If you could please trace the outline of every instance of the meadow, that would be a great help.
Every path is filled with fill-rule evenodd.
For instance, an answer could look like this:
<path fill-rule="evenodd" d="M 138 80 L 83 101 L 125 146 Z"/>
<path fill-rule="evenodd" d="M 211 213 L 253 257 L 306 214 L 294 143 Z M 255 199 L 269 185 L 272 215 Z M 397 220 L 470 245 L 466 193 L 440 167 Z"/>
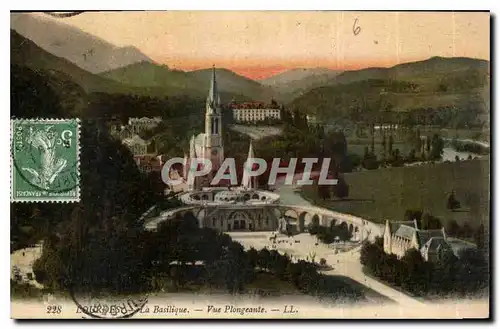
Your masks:
<path fill-rule="evenodd" d="M 426 164 L 410 167 L 385 168 L 374 170 L 349 173 L 344 175 L 346 181 L 349 186 L 349 197 L 343 200 L 333 197 L 324 201 L 319 198 L 315 186 L 305 186 L 301 192 L 305 198 L 315 203 L 336 211 L 353 214 L 381 223 L 388 219 L 392 221 L 404 220 L 405 211 L 409 209 L 423 211 L 440 218 L 443 224 L 450 220 L 454 219 L 461 225 L 466 222 L 473 227 L 482 223 L 487 227 L 489 222 L 489 188 L 490 184 L 489 169 L 490 164 L 489 157 L 461 162 Z M 461 205 L 461 209 L 454 211 L 448 210 L 446 206 L 448 196 L 453 190 Z"/>

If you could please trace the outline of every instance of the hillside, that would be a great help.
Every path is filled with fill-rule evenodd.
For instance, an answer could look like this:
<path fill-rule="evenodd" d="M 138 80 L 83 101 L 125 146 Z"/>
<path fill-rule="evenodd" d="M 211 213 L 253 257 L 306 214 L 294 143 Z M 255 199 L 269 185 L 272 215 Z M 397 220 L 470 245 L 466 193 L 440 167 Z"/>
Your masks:
<path fill-rule="evenodd" d="M 138 62 L 145 61 L 151 62 L 153 61 L 134 47 L 118 47 L 99 38 L 64 23 L 59 20 L 50 17 L 42 13 L 11 13 L 11 29 L 16 30 L 20 34 L 36 43 L 41 48 L 55 55 L 66 59 L 89 72 L 96 73 L 118 68 Z"/>
<path fill-rule="evenodd" d="M 323 119 L 349 116 L 354 108 L 360 109 L 364 107 L 377 107 L 381 99 L 395 112 L 405 112 L 420 109 L 455 108 L 464 112 L 474 109 L 483 114 L 489 113 L 489 65 L 488 61 L 465 58 L 444 58 L 434 57 L 428 60 L 398 65 L 391 68 L 372 68 L 341 73 L 324 86 L 309 91 L 293 100 L 291 106 L 316 115 Z"/>
<path fill-rule="evenodd" d="M 124 88 L 117 82 L 100 77 L 80 68 L 67 60 L 51 54 L 42 49 L 30 40 L 25 38 L 15 31 L 11 29 L 11 64 L 28 67 L 35 70 L 55 71 L 70 78 L 87 91 L 117 91 Z"/>
<path fill-rule="evenodd" d="M 239 94 L 244 95 L 254 100 L 268 102 L 276 95 L 271 88 L 262 85 L 258 82 L 237 74 L 227 69 L 216 69 L 217 78 L 219 89 L 220 91 L 237 95 Z M 211 80 L 212 68 L 192 71 L 186 73 L 199 83 L 203 83 L 203 90 L 206 90 L 207 81 Z"/>
<path fill-rule="evenodd" d="M 474 75 L 479 74 L 484 80 L 489 73 L 489 62 L 485 60 L 466 58 L 454 58 L 432 57 L 426 60 L 401 64 L 388 68 L 370 68 L 343 72 L 330 81 L 327 85 L 345 84 L 370 79 L 397 80 L 421 84 L 425 91 L 435 91 L 443 79 L 445 81 L 455 79 L 469 80 L 469 75 Z"/>
<path fill-rule="evenodd" d="M 88 93 L 95 92 L 116 93 L 153 96 L 158 96 L 173 95 L 181 93 L 183 89 L 169 88 L 163 88 L 147 87 L 141 88 L 125 84 L 93 74 L 77 66 L 66 59 L 55 56 L 44 50 L 30 40 L 25 38 L 15 31 L 11 29 L 11 65 L 25 66 L 36 71 L 43 70 L 59 76 L 64 80 L 70 80 L 80 86 Z"/>
<path fill-rule="evenodd" d="M 291 69 L 263 79 L 259 80 L 260 83 L 264 85 L 275 86 L 288 83 L 293 81 L 307 78 L 312 76 L 328 74 L 330 73 L 337 74 L 341 72 L 337 71 L 334 71 L 327 68 L 298 68 L 294 69 Z"/>
<path fill-rule="evenodd" d="M 328 69 L 326 68 L 301 68 L 297 69 L 292 69 L 284 72 L 259 81 L 261 84 L 272 87 L 277 94 L 278 99 L 283 100 L 290 100 L 310 90 L 328 83 L 336 76 L 343 72 Z"/>
<path fill-rule="evenodd" d="M 101 73 L 100 76 L 115 80 L 122 83 L 140 87 L 152 87 L 160 89 L 176 89 L 180 93 L 189 95 L 204 96 L 207 94 L 211 77 L 211 69 L 198 70 L 189 72 L 173 70 L 164 65 L 162 66 L 146 62 L 140 62 L 122 68 Z M 230 70 L 224 69 L 216 69 L 217 79 L 221 97 L 225 103 L 234 99 L 239 101 L 252 99 L 257 100 L 269 101 L 272 97 L 273 93 L 271 89 L 261 85 L 257 82 L 236 74 Z"/>

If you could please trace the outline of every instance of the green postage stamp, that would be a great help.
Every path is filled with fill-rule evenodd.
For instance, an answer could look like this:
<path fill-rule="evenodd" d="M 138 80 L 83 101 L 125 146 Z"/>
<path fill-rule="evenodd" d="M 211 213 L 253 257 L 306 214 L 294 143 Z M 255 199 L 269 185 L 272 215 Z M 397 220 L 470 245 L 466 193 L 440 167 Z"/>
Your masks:
<path fill-rule="evenodd" d="M 11 201 L 16 202 L 76 202 L 80 201 L 79 174 L 79 150 L 80 124 L 79 119 L 13 119 L 11 123 Z"/>

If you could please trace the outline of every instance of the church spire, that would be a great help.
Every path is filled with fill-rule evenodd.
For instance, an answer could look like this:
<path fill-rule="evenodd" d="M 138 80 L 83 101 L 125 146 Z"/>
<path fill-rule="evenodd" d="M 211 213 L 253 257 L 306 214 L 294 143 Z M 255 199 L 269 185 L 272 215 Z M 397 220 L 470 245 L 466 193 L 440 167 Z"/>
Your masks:
<path fill-rule="evenodd" d="M 189 181 L 189 177 L 190 171 L 194 168 L 190 168 L 197 157 L 195 143 L 195 136 L 193 135 L 190 141 L 190 148 L 189 157 L 186 162 L 185 171 L 185 178 L 187 182 L 188 188 L 188 190 L 192 191 L 197 188 L 196 187 L 196 177 L 191 181 Z"/>
<path fill-rule="evenodd" d="M 250 141 L 249 148 L 248 157 L 247 155 L 247 160 L 249 159 L 253 159 L 254 157 L 253 146 L 252 141 Z"/>
<path fill-rule="evenodd" d="M 207 100 L 208 104 L 209 104 L 213 107 L 217 106 L 220 104 L 220 100 L 218 92 L 217 85 L 215 69 L 215 65 L 213 65 L 212 72 L 212 76 L 210 88 L 209 93 Z"/>
<path fill-rule="evenodd" d="M 254 156 L 252 141 L 250 141 L 249 150 L 247 158 L 244 169 L 242 180 L 242 186 L 248 189 L 253 189 L 257 188 L 257 184 L 256 177 L 251 177 L 250 178 L 249 173 L 253 168 L 252 168 Z"/>

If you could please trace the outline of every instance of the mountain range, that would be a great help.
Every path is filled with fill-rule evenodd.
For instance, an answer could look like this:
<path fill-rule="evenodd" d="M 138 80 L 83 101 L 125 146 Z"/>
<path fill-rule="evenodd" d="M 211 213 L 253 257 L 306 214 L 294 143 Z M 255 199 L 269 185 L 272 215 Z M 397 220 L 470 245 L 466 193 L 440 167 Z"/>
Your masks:
<path fill-rule="evenodd" d="M 189 73 L 181 71 L 170 70 L 166 67 L 146 62 L 136 63 L 108 73 L 98 74 L 93 74 L 83 69 L 66 59 L 54 55 L 42 49 L 32 41 L 11 30 L 11 64 L 32 69 L 50 75 L 52 79 L 58 79 L 62 83 L 67 80 L 77 84 L 87 93 L 98 92 L 139 95 L 146 96 L 164 96 L 185 95 L 197 98 L 205 98 L 209 87 L 210 75 L 210 70 L 201 70 Z M 239 76 L 228 70 L 218 68 L 218 77 L 222 86 L 229 85 L 229 89 L 221 88 L 221 97 L 223 101 L 229 101 L 235 99 L 241 101 L 253 99 L 246 95 L 260 98 L 258 82 Z M 247 90 L 247 93 L 235 92 L 239 90 Z M 132 76 L 130 81 L 125 77 L 130 74 Z M 228 81 L 229 77 L 237 81 Z M 146 81 L 141 83 L 141 78 Z M 134 75 L 137 79 L 133 80 Z"/>
<path fill-rule="evenodd" d="M 278 96 L 276 97 L 281 100 L 289 100 L 296 96 L 306 92 L 317 87 L 319 87 L 329 82 L 339 74 L 343 72 L 341 71 L 328 69 L 329 68 L 299 68 L 295 69 L 292 69 L 259 81 L 263 85 L 271 87 Z"/>
<path fill-rule="evenodd" d="M 56 56 L 66 59 L 89 72 L 93 73 L 97 73 L 110 70 L 132 64 L 138 62 L 152 62 L 151 59 L 136 48 L 131 46 L 123 47 L 118 47 L 108 42 L 74 27 L 58 21 L 43 14 L 11 13 L 11 27 L 21 35 L 35 42 L 38 46 Z"/>
<path fill-rule="evenodd" d="M 83 69 L 66 59 L 54 55 L 42 49 L 29 39 L 25 38 L 15 31 L 11 29 L 11 47 L 10 52 L 11 56 L 11 65 L 24 66 L 36 71 L 43 71 L 52 75 L 55 75 L 64 80 L 71 80 L 88 92 L 130 93 L 135 93 L 134 88 L 109 79 L 104 78 L 98 75 L 93 74 Z"/>
<path fill-rule="evenodd" d="M 361 99 L 374 100 L 384 94 L 394 110 L 405 111 L 420 108 L 433 108 L 445 106 L 455 106 L 465 108 L 474 102 L 489 112 L 489 92 L 490 70 L 488 61 L 469 58 L 451 58 L 434 57 L 425 60 L 401 64 L 388 68 L 370 68 L 342 72 L 325 68 L 293 69 L 259 81 L 255 81 L 223 68 L 216 69 L 222 102 L 250 100 L 269 102 L 272 98 L 291 107 L 328 118 L 335 113 L 344 113 Z M 80 86 L 86 93 L 99 92 L 157 96 L 185 95 L 198 98 L 206 97 L 210 79 L 211 68 L 186 72 L 155 63 L 139 51 L 128 47 L 117 47 L 68 25 L 30 14 L 11 14 L 11 64 L 49 73 L 52 77 L 60 80 L 59 85 L 63 86 L 65 81 L 70 81 Z M 83 60 L 82 53 L 94 48 L 93 55 L 88 54 Z"/>
<path fill-rule="evenodd" d="M 453 58 L 433 57 L 426 60 L 397 65 L 390 68 L 370 68 L 354 71 L 348 71 L 341 73 L 320 87 L 311 90 L 295 98 L 290 105 L 311 114 L 315 114 L 326 119 L 334 114 L 340 116 L 346 115 L 354 107 L 373 107 L 382 99 L 389 105 L 393 111 L 402 112 L 416 109 L 453 107 L 463 111 L 467 111 L 473 108 L 484 113 L 489 113 L 490 70 L 488 61 L 484 60 L 468 58 Z"/>
<path fill-rule="evenodd" d="M 147 62 L 141 62 L 107 72 L 101 73 L 100 76 L 107 78 L 126 84 L 138 87 L 173 88 L 186 91 L 189 94 L 197 94 L 206 95 L 211 77 L 212 69 L 205 69 L 186 72 L 178 70 L 173 70 L 165 65 L 159 65 Z M 258 100 L 269 101 L 274 97 L 274 92 L 270 87 L 264 86 L 257 82 L 235 73 L 227 69 L 217 68 L 216 75 L 219 89 L 221 92 L 221 97 L 224 101 L 239 100 Z"/>

